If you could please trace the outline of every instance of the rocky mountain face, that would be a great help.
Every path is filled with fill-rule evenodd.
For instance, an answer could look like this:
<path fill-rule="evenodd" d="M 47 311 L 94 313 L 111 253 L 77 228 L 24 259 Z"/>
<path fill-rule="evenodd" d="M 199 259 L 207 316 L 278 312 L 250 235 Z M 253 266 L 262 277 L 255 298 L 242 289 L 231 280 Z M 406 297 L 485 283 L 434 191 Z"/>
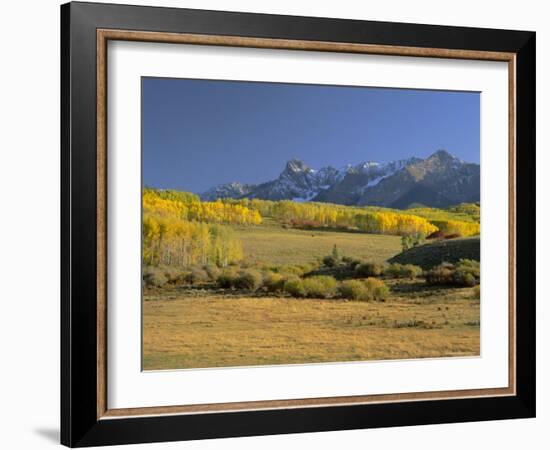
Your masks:
<path fill-rule="evenodd" d="M 328 188 L 319 192 L 315 198 L 315 201 L 349 205 L 357 205 L 359 201 L 366 191 L 380 183 L 383 180 L 391 176 L 408 165 L 412 164 L 421 160 L 417 158 L 411 158 L 387 163 L 366 162 L 353 166 L 349 166 L 343 170 L 339 180 Z"/>
<path fill-rule="evenodd" d="M 339 171 L 331 167 L 327 167 L 317 170 L 312 169 L 299 160 L 294 159 L 287 162 L 284 170 L 276 180 L 271 181 L 257 185 L 246 197 L 251 198 L 278 200 L 290 199 L 296 201 L 311 201 L 322 191 L 329 188 L 336 183 L 341 175 Z"/>
<path fill-rule="evenodd" d="M 244 184 L 237 182 L 233 182 L 214 187 L 205 192 L 200 195 L 201 199 L 207 201 L 213 201 L 219 198 L 242 198 L 251 192 L 255 187 L 255 185 L 248 184 Z"/>
<path fill-rule="evenodd" d="M 480 201 L 480 165 L 463 162 L 442 149 L 425 159 L 411 158 L 387 163 L 367 162 L 348 166 L 340 170 L 329 166 L 316 171 L 297 159 L 288 161 L 283 171 L 277 179 L 256 185 L 249 185 L 238 183 L 231 183 L 215 187 L 200 196 L 205 200 L 213 200 L 217 198 L 254 198 L 272 200 L 315 201 L 351 205 L 373 205 L 397 208 L 405 208 L 414 203 L 437 207 L 443 207 L 464 202 Z"/>
<path fill-rule="evenodd" d="M 435 207 L 443 207 L 464 202 L 480 201 L 480 165 L 463 162 L 445 151 L 441 150 L 427 158 L 408 165 L 391 176 L 380 181 L 377 185 L 365 190 L 356 204 L 361 205 L 372 205 L 387 206 L 395 208 L 405 208 L 414 203 Z"/>

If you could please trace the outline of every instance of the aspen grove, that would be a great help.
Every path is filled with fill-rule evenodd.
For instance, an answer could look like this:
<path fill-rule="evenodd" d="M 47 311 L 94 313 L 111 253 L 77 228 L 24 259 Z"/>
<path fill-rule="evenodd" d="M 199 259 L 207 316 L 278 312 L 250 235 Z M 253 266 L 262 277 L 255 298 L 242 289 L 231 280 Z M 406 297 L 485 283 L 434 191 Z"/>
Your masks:
<path fill-rule="evenodd" d="M 435 210 L 414 209 L 417 214 L 377 207 L 357 207 L 315 202 L 300 203 L 288 200 L 274 201 L 254 199 L 219 199 L 215 201 L 203 201 L 195 194 L 171 190 L 161 190 L 146 188 L 143 192 L 143 262 L 148 265 L 165 265 L 183 267 L 212 264 L 222 267 L 243 260 L 243 252 L 241 244 L 231 226 L 245 226 L 260 225 L 266 216 L 277 222 L 298 228 L 310 228 L 314 229 L 333 228 L 375 234 L 383 234 L 404 236 L 417 235 L 425 236 L 438 231 L 458 233 L 463 236 L 479 234 L 479 223 L 453 220 L 449 217 L 456 213 L 440 210 L 436 217 L 431 218 Z"/>

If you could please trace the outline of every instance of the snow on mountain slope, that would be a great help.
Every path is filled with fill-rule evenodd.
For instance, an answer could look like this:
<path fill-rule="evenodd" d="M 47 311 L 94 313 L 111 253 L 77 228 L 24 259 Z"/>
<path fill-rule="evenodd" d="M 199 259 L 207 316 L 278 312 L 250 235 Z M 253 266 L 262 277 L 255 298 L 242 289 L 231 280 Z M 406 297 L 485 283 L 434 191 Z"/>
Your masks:
<path fill-rule="evenodd" d="M 350 205 L 361 205 L 370 204 L 383 206 L 404 207 L 412 203 L 422 203 L 428 206 L 434 206 L 479 200 L 479 165 L 464 162 L 443 150 L 439 150 L 426 159 L 412 158 L 383 163 L 368 161 L 338 169 L 329 166 L 314 170 L 298 159 L 289 160 L 277 179 L 256 185 L 244 184 L 235 182 L 215 187 L 200 195 L 203 200 L 213 200 L 217 198 L 254 198 L 270 200 L 292 200 L 298 202 L 314 201 Z"/>

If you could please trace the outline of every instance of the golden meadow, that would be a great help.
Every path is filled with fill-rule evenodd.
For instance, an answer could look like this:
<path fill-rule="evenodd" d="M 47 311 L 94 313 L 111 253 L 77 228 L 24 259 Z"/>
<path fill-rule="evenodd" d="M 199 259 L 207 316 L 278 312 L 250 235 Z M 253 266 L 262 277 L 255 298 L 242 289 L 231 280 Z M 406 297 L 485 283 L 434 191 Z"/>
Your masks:
<path fill-rule="evenodd" d="M 143 193 L 143 369 L 162 369 L 239 366 L 479 355 L 479 263 L 468 249 L 479 247 L 479 204 L 463 204 L 444 209 L 417 207 L 401 210 L 373 207 L 355 207 L 321 203 L 303 203 L 249 199 L 229 199 L 205 202 L 192 193 L 146 188 Z M 433 268 L 420 267 L 428 255 L 437 262 L 437 250 L 455 257 L 454 263 L 445 263 Z M 403 264 L 391 262 L 396 256 L 406 260 Z"/>
<path fill-rule="evenodd" d="M 445 210 L 433 208 L 416 208 L 405 212 L 382 208 L 367 207 L 363 208 L 321 203 L 298 203 L 290 201 L 270 201 L 254 199 L 232 199 L 203 202 L 196 195 L 179 191 L 145 189 L 143 193 L 143 262 L 149 265 L 164 265 L 185 267 L 200 264 L 214 264 L 222 268 L 243 258 L 242 245 L 229 225 L 260 225 L 265 217 L 297 228 L 326 229 L 389 235 L 429 235 L 439 230 L 451 234 L 470 236 L 479 234 L 479 206 L 467 204 Z"/>

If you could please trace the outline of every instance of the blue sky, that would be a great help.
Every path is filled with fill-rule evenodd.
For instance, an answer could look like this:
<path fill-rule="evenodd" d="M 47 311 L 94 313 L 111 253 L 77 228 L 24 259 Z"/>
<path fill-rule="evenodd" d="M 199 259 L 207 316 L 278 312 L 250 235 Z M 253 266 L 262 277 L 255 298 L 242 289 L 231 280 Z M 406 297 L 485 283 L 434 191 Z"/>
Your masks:
<path fill-rule="evenodd" d="M 389 161 L 413 156 L 426 157 L 439 149 L 444 149 L 465 161 L 479 163 L 480 129 L 480 93 L 399 89 L 202 80 L 142 78 L 142 148 L 143 182 L 148 186 L 200 192 L 219 184 L 234 181 L 257 183 L 276 178 L 288 159 L 299 158 L 312 168 L 331 165 L 337 168 L 365 161 Z"/>

